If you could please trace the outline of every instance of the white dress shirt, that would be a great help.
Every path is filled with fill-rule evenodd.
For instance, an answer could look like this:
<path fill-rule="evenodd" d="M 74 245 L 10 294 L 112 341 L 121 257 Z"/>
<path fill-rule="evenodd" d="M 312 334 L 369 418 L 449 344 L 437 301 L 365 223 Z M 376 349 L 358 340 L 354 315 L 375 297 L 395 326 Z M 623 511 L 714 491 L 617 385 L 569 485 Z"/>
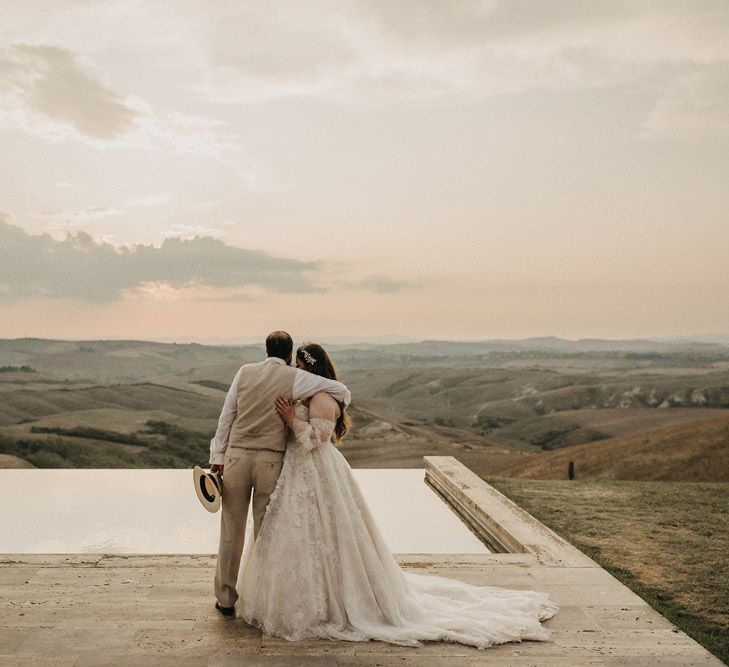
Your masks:
<path fill-rule="evenodd" d="M 237 413 L 237 392 L 240 373 L 240 368 L 235 376 L 226 396 L 214 438 L 210 441 L 210 464 L 223 464 L 231 427 Z M 351 402 L 351 393 L 344 384 L 297 368 L 292 391 L 292 399 L 296 400 L 308 398 L 321 391 L 325 391 L 329 393 L 336 399 L 347 405 Z M 286 365 L 285 360 L 275 357 L 267 357 L 266 362 Z"/>

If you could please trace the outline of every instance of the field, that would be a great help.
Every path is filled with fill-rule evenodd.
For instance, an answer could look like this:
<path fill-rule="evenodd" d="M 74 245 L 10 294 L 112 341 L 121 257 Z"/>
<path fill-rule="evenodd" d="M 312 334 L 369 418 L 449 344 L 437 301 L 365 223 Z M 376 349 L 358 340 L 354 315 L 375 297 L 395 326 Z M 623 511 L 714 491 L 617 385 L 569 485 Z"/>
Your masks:
<path fill-rule="evenodd" d="M 564 481 L 532 481 L 496 478 L 486 480 L 602 565 L 678 626 L 724 661 L 729 662 L 729 561 L 726 557 L 726 546 L 729 542 L 729 484 L 605 481 L 596 482 Z"/>
<path fill-rule="evenodd" d="M 505 476 L 534 479 L 564 479 L 567 475 L 569 462 L 573 462 L 575 478 L 583 480 L 609 480 L 698 481 L 726 481 L 729 468 L 729 414 L 718 417 L 665 426 L 605 440 L 598 443 L 590 443 L 547 452 L 505 467 L 499 472 Z"/>
<path fill-rule="evenodd" d="M 566 462 L 577 457 L 578 476 L 729 481 L 729 466 L 715 465 L 727 456 L 719 419 L 729 415 L 729 347 L 716 344 L 665 343 L 652 341 L 566 341 L 550 338 L 476 343 L 423 342 L 415 344 L 330 346 L 330 351 L 354 396 L 351 415 L 355 425 L 341 449 L 354 467 L 421 467 L 423 455 L 454 455 L 480 474 L 557 478 L 566 475 Z M 165 422 L 194 444 L 189 457 L 175 450 L 170 460 L 183 467 L 205 462 L 208 443 L 213 434 L 226 389 L 240 364 L 263 358 L 261 346 L 213 346 L 132 341 L 63 341 L 19 339 L 0 341 L 0 455 L 0 465 L 128 466 L 159 465 L 159 456 L 149 453 L 160 444 L 159 434 L 149 433 L 149 422 Z M 646 477 L 657 458 L 660 465 Z"/>

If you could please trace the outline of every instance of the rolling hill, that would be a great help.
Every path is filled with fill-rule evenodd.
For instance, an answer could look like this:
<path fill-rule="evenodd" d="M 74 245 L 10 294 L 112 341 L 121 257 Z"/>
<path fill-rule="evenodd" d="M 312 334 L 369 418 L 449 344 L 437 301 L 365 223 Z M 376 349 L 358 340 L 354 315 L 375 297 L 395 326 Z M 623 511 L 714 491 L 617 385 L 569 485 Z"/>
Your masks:
<path fill-rule="evenodd" d="M 501 474 L 502 470 L 528 469 L 544 453 L 546 463 L 552 450 L 589 446 L 600 452 L 604 444 L 643 433 L 729 416 L 729 347 L 713 344 L 591 340 L 575 341 L 546 338 L 522 341 L 446 342 L 331 345 L 330 351 L 353 395 L 352 415 L 354 426 L 341 450 L 355 468 L 421 467 L 423 455 L 454 455 L 481 475 Z M 215 429 L 225 392 L 239 365 L 264 357 L 262 345 L 220 346 L 113 340 L 73 341 L 17 339 L 0 341 L 0 453 L 21 458 L 27 452 L 35 464 L 74 465 L 133 465 L 137 456 L 151 464 L 161 461 L 161 452 L 154 449 L 162 435 L 150 435 L 150 422 L 178 428 L 179 455 L 175 464 L 185 465 L 188 443 L 194 442 L 194 463 L 198 463 Z M 681 430 L 674 438 L 690 444 L 691 430 Z M 149 449 L 142 451 L 133 438 L 149 439 Z"/>
<path fill-rule="evenodd" d="M 575 462 L 575 477 L 579 480 L 616 480 L 729 482 L 729 416 L 725 415 L 714 419 L 674 425 L 609 439 L 596 443 L 590 443 L 530 456 L 518 463 L 505 466 L 497 475 L 527 479 L 566 479 L 569 461 Z"/>

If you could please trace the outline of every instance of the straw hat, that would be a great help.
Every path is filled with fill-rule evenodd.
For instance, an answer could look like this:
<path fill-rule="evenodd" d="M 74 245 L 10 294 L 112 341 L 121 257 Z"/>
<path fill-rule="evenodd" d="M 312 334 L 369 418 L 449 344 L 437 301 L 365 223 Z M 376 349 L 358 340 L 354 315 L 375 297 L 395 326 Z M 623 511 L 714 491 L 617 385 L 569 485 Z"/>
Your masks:
<path fill-rule="evenodd" d="M 217 473 L 212 473 L 203 469 L 196 465 L 193 470 L 193 474 L 194 486 L 197 496 L 204 508 L 210 512 L 217 512 L 221 506 L 222 488 L 222 480 Z"/>

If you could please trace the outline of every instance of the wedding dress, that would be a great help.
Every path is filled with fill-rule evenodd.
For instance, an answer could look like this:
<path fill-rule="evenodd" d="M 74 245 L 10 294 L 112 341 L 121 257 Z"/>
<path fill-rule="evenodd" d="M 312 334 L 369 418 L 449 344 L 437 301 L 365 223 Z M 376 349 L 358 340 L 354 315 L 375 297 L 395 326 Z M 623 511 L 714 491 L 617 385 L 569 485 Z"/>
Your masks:
<path fill-rule="evenodd" d="M 409 646 L 420 646 L 423 640 L 451 641 L 482 648 L 505 642 L 525 640 L 548 640 L 551 634 L 539 623 L 555 614 L 559 608 L 545 593 L 471 585 L 447 578 L 403 572 L 383 540 L 345 458 L 331 441 L 335 422 L 308 418 L 308 409 L 302 403 L 296 403 L 294 437 L 289 440 L 282 471 L 267 508 L 265 518 L 254 544 L 248 537 L 237 586 L 240 597 L 236 605 L 239 616 L 265 633 L 290 640 L 321 638 L 358 641 L 371 639 Z"/>

